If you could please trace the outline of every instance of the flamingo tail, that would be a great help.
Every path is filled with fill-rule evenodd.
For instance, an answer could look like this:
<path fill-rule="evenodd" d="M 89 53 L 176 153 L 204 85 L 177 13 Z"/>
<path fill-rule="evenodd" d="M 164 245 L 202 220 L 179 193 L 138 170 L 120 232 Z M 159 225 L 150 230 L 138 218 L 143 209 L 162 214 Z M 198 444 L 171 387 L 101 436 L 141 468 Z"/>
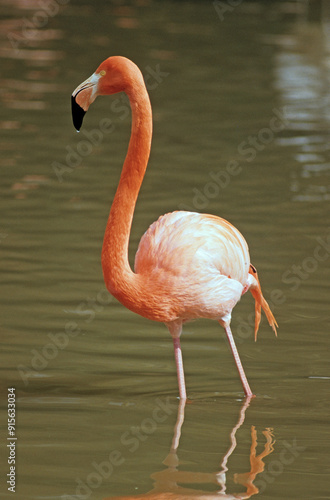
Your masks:
<path fill-rule="evenodd" d="M 263 296 L 260 284 L 257 273 L 255 267 L 251 265 L 250 268 L 249 273 L 254 277 L 255 281 L 250 288 L 251 293 L 255 301 L 255 342 L 257 339 L 257 335 L 261 318 L 261 309 L 263 309 L 268 321 L 274 332 L 277 337 L 277 332 L 276 328 L 278 325 L 274 316 L 267 302 Z"/>

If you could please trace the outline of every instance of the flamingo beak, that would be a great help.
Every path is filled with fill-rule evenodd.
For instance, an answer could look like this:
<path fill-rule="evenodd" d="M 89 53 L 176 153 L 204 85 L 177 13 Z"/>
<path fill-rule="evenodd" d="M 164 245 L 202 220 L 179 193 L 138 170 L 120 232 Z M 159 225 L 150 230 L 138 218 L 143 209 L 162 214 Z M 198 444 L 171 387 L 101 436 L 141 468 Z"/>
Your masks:
<path fill-rule="evenodd" d="M 93 73 L 91 76 L 77 87 L 72 94 L 71 99 L 72 113 L 73 123 L 75 128 L 79 132 L 82 125 L 83 120 L 84 116 L 87 111 L 89 107 L 97 97 L 98 82 L 100 78 L 100 74 Z"/>

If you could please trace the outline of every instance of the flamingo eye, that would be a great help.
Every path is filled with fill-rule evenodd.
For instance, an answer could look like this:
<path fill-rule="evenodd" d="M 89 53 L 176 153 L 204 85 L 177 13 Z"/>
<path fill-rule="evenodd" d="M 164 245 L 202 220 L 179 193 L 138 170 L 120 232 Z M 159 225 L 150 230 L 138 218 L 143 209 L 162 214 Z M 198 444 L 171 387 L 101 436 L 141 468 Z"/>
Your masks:
<path fill-rule="evenodd" d="M 99 76 L 103 76 L 107 73 L 106 72 L 105 70 L 101 70 L 99 74 L 101 75 Z"/>

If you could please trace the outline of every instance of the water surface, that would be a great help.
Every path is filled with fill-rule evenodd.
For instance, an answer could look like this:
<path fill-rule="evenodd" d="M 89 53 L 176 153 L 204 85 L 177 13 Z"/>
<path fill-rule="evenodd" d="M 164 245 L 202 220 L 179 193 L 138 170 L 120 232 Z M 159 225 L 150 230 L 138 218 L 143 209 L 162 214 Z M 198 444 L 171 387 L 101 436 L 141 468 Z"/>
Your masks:
<path fill-rule="evenodd" d="M 179 487 L 211 493 L 258 495 L 264 499 L 329 499 L 329 284 L 329 66 L 330 49 L 328 8 L 325 1 L 321 17 L 302 2 L 244 2 L 221 16 L 211 2 L 54 2 L 52 13 L 42 15 L 39 3 L 15 1 L 1 3 L 1 200 L 0 250 L 2 255 L 1 318 L 2 335 L 1 366 L 2 413 L 1 498 L 13 498 L 7 488 L 7 387 L 15 387 L 17 400 L 16 499 L 102 499 L 146 494 L 154 489 L 175 494 L 167 476 L 177 468 Z M 223 332 L 216 322 L 198 321 L 185 326 L 182 341 L 188 395 L 193 403 L 186 406 L 179 447 L 171 463 L 165 460 L 170 451 L 178 411 L 177 386 L 171 338 L 164 326 L 138 317 L 118 304 L 105 290 L 100 263 L 100 251 L 108 212 L 117 184 L 130 133 L 130 118 L 126 101 L 122 96 L 99 98 L 90 109 L 79 136 L 72 127 L 69 104 L 72 90 L 93 72 L 103 59 L 116 53 L 129 57 L 141 67 L 147 81 L 154 112 L 154 136 L 150 163 L 136 209 L 130 245 L 131 263 L 142 233 L 161 214 L 182 208 L 220 215 L 235 224 L 248 240 L 252 259 L 280 327 L 277 340 L 263 316 L 257 344 L 253 340 L 253 300 L 245 295 L 233 312 L 232 327 L 249 381 L 257 397 L 252 400 L 235 435 L 236 443 L 226 461 L 227 472 L 223 471 L 224 458 L 233 444 L 232 433 L 242 413 L 243 391 Z M 95 136 L 103 117 L 112 119 L 112 133 Z"/>

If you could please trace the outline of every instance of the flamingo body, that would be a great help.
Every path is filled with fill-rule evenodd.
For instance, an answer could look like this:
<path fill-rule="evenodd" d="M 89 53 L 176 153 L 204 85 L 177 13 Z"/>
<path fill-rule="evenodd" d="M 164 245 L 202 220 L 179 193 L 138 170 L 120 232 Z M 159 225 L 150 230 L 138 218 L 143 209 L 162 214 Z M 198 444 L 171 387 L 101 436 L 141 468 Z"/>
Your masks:
<path fill-rule="evenodd" d="M 132 123 L 131 136 L 119 183 L 111 208 L 106 228 L 102 250 L 102 264 L 104 279 L 108 289 L 121 303 L 134 312 L 152 320 L 165 322 L 173 339 L 180 397 L 185 401 L 186 395 L 180 340 L 183 323 L 191 319 L 206 318 L 218 320 L 225 329 L 246 395 L 251 396 L 252 392 L 247 381 L 230 328 L 231 312 L 243 293 L 250 289 L 255 301 L 255 337 L 258 330 L 262 307 L 270 324 L 276 333 L 276 322 L 262 293 L 256 270 L 250 261 L 247 243 L 238 230 L 227 221 L 213 215 L 179 211 L 164 215 L 151 225 L 141 239 L 135 258 L 135 273 L 130 267 L 128 260 L 128 246 L 135 205 L 149 159 L 152 133 L 152 115 L 150 101 L 141 72 L 133 62 L 123 57 L 115 56 L 105 60 L 89 78 L 76 88 L 72 95 L 73 124 L 79 131 L 85 113 L 97 96 L 125 92 L 129 98 L 132 112 Z"/>
<path fill-rule="evenodd" d="M 142 237 L 135 258 L 135 272 L 142 277 L 150 290 L 155 300 L 152 311 L 160 309 L 160 313 L 146 317 L 167 323 L 173 321 L 185 321 L 198 318 L 207 318 L 220 320 L 228 316 L 242 294 L 245 287 L 249 285 L 249 255 L 247 245 L 242 235 L 233 226 L 223 219 L 210 215 L 179 211 L 163 215 L 153 223 Z"/>

